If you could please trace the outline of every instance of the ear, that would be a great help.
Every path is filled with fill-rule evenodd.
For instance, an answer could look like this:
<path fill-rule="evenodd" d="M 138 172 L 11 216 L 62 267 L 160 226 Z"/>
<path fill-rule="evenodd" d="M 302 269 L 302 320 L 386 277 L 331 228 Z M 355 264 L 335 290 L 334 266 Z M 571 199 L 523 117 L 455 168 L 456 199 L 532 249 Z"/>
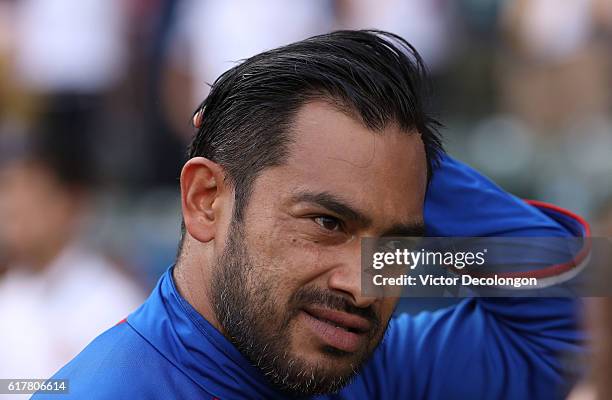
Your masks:
<path fill-rule="evenodd" d="M 196 157 L 189 160 L 182 169 L 180 181 L 181 185 L 181 199 L 183 216 L 187 232 L 198 241 L 206 243 L 214 239 L 217 230 L 224 201 L 227 197 L 227 188 L 224 181 L 224 172 L 221 166 L 203 157 Z"/>

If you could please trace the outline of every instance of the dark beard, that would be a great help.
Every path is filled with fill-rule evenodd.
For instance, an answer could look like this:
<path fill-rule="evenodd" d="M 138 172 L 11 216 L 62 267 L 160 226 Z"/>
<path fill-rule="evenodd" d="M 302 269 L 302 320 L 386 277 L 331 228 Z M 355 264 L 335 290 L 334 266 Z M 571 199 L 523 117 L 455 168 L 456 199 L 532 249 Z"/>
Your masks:
<path fill-rule="evenodd" d="M 289 326 L 300 311 L 299 307 L 289 307 L 287 311 L 282 311 L 281 306 L 274 297 L 274 279 L 265 276 L 264 268 L 253 263 L 249 255 L 241 226 L 232 221 L 225 250 L 214 269 L 211 285 L 211 304 L 223 331 L 226 336 L 250 362 L 260 370 L 271 384 L 284 393 L 296 396 L 308 396 L 336 392 L 348 384 L 371 353 L 372 349 L 363 351 L 350 366 L 350 371 L 342 374 L 334 374 L 320 365 L 310 365 L 290 355 L 291 339 Z M 346 299 L 321 290 L 309 289 L 305 288 L 296 292 L 289 304 L 319 304 L 360 315 L 369 320 L 373 326 L 371 338 L 382 336 L 379 319 L 371 309 L 360 309 L 350 305 Z M 347 357 L 345 353 L 330 347 L 323 350 L 331 357 Z"/>

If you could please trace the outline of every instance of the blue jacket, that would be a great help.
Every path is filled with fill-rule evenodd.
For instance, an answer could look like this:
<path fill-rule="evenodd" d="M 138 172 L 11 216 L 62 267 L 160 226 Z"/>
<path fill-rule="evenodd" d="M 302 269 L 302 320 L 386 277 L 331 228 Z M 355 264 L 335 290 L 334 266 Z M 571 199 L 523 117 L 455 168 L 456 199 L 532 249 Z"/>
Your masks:
<path fill-rule="evenodd" d="M 339 393 L 321 396 L 316 399 L 546 399 L 563 398 L 568 389 L 570 370 L 564 360 L 583 351 L 584 336 L 578 326 L 576 301 L 568 298 L 474 298 L 464 300 L 454 307 L 415 316 L 402 315 L 392 320 L 382 343 L 354 381 Z M 179 295 L 169 269 L 161 278 L 147 301 L 124 321 L 98 337 L 53 377 L 69 379 L 69 395 L 35 395 L 33 399 L 215 399 L 224 400 L 285 398 L 267 384 L 261 373 L 248 362 L 232 344 Z M 585 235 L 588 229 L 580 219 L 560 209 L 539 204 L 534 206 L 512 196 L 470 168 L 446 156 L 432 181 L 425 204 L 425 218 L 430 236 L 499 236 L 560 237 Z"/>

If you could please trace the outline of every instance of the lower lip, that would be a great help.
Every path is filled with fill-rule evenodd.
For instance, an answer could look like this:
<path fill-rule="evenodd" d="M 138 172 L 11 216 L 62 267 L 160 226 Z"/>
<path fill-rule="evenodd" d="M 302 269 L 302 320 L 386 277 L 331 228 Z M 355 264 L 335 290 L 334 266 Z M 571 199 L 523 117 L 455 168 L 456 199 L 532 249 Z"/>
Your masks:
<path fill-rule="evenodd" d="M 310 328 L 317 337 L 328 345 L 337 349 L 340 350 L 351 353 L 355 352 L 362 347 L 365 338 L 365 334 L 357 334 L 335 326 L 331 324 L 318 319 L 305 312 L 302 312 L 304 319 Z"/>

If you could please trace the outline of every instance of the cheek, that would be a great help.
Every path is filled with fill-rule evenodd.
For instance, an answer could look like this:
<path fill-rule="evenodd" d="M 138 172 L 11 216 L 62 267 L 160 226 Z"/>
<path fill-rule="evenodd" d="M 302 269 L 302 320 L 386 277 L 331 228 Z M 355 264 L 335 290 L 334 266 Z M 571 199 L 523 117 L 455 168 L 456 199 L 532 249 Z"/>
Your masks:
<path fill-rule="evenodd" d="M 392 315 L 399 300 L 399 298 L 386 297 L 382 299 L 380 309 L 380 313 L 381 323 L 386 324 L 390 319 Z"/>
<path fill-rule="evenodd" d="M 278 220 L 271 223 L 250 224 L 249 235 L 249 250 L 252 257 L 258 261 L 257 263 L 262 266 L 264 271 L 274 277 L 278 286 L 285 287 L 290 287 L 294 290 L 303 285 L 310 282 L 325 271 L 325 261 L 320 246 L 308 240 L 301 235 L 296 225 L 287 220 Z"/>

